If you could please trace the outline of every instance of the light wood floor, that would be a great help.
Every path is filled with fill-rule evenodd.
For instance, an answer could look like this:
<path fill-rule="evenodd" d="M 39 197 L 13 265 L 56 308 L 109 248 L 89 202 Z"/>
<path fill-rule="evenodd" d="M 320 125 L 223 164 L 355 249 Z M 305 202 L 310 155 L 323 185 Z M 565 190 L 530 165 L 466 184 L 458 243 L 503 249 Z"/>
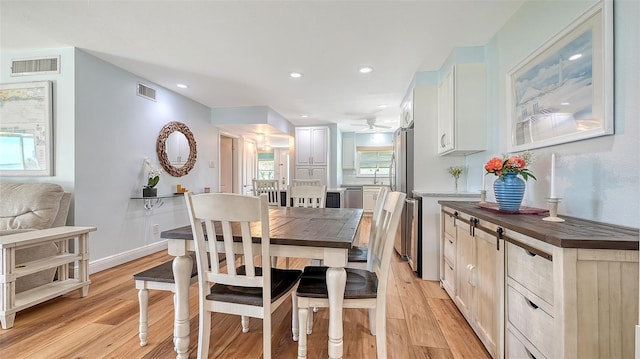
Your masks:
<path fill-rule="evenodd" d="M 75 292 L 17 313 L 14 328 L 0 331 L 0 358 L 176 358 L 173 349 L 173 304 L 171 292 L 151 291 L 149 301 L 149 334 L 147 347 L 140 347 L 138 336 L 138 301 L 132 275 L 171 259 L 167 252 L 160 252 L 90 276 L 92 281 L 88 297 L 82 298 Z M 387 305 L 388 358 L 490 358 L 482 345 L 451 300 L 436 282 L 419 280 L 410 270 L 408 264 L 396 257 L 392 264 Z M 212 320 L 211 358 L 260 358 L 262 354 L 262 320 L 251 319 L 250 333 L 242 333 L 239 317 L 215 313 Z M 366 310 L 348 309 L 344 312 L 344 358 L 375 358 L 375 337 L 370 335 Z M 281 306 L 273 315 L 273 358 L 297 358 L 297 343 L 291 340 L 291 304 Z M 308 337 L 310 359 L 327 358 L 328 309 L 322 307 L 314 318 L 314 333 Z M 190 287 L 191 319 L 190 357 L 195 358 L 198 319 L 197 284 Z M 302 267 L 309 261 L 292 260 L 291 266 Z M 365 226 L 360 236 L 365 239 L 368 234 Z"/>

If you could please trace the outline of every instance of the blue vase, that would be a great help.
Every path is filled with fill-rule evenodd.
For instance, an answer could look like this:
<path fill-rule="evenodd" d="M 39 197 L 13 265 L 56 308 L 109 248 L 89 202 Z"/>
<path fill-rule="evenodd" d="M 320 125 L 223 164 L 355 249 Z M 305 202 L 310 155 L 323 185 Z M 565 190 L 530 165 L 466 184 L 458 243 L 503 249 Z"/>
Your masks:
<path fill-rule="evenodd" d="M 500 210 L 505 211 L 518 211 L 522 201 L 525 189 L 525 181 L 519 177 L 518 177 L 516 173 L 506 173 L 501 180 L 500 178 L 495 180 L 493 186 L 496 199 Z"/>

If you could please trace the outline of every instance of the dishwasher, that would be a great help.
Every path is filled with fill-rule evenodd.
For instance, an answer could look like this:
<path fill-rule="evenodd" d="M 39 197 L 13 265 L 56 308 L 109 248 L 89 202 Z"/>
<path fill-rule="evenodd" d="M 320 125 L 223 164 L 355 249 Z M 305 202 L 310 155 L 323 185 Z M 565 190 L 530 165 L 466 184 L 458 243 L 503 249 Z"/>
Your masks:
<path fill-rule="evenodd" d="M 363 199 L 362 186 L 345 186 L 345 208 L 363 208 Z"/>

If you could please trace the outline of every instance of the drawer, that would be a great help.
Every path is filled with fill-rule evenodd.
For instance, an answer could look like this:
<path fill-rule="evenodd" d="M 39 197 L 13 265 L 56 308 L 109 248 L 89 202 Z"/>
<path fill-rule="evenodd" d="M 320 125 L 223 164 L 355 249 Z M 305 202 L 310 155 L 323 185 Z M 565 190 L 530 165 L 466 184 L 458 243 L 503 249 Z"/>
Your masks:
<path fill-rule="evenodd" d="M 507 286 L 507 317 L 508 321 L 516 329 L 538 350 L 547 357 L 552 352 L 554 337 L 554 319 L 547 313 L 511 286 Z"/>
<path fill-rule="evenodd" d="M 445 260 L 444 266 L 444 270 L 443 285 L 447 290 L 452 297 L 454 295 L 455 281 L 455 277 L 454 266 L 448 262 L 446 261 Z"/>
<path fill-rule="evenodd" d="M 455 217 L 449 213 L 444 212 L 446 213 L 442 214 L 444 215 L 444 233 L 450 235 L 450 236 L 455 238 L 456 233 L 455 222 Z"/>
<path fill-rule="evenodd" d="M 554 305 L 553 284 L 553 262 L 537 254 L 535 254 L 515 244 L 508 242 L 506 255 L 507 257 L 507 275 L 538 296 L 550 304 Z"/>
<path fill-rule="evenodd" d="M 453 237 L 447 234 L 445 234 L 444 243 L 444 254 L 445 260 L 452 264 L 455 263 L 456 241 L 455 237 Z"/>
<path fill-rule="evenodd" d="M 546 357 L 530 346 L 530 343 L 525 344 L 510 330 L 506 330 L 506 341 L 505 358 L 516 359 L 546 359 Z"/>

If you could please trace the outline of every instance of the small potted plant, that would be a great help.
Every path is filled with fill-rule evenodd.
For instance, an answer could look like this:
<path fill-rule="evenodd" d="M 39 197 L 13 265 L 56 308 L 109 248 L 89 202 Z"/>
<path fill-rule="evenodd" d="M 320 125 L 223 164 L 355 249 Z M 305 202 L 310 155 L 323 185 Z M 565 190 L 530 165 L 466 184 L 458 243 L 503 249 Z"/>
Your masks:
<path fill-rule="evenodd" d="M 143 197 L 157 197 L 157 189 L 155 187 L 159 182 L 161 170 L 154 168 L 151 164 L 151 162 L 147 157 L 144 161 L 145 165 L 148 170 L 148 177 L 147 184 L 143 188 Z"/>
<path fill-rule="evenodd" d="M 465 168 L 464 166 L 452 166 L 448 168 L 448 173 L 452 176 L 454 177 L 455 191 L 456 192 L 458 192 L 458 180 Z"/>

